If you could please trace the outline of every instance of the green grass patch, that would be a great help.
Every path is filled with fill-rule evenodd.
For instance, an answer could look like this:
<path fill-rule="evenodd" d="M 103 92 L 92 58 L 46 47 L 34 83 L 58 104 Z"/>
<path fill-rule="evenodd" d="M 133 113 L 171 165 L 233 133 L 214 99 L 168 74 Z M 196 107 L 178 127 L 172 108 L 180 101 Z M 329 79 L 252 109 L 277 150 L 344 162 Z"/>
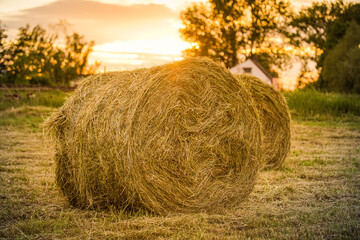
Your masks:
<path fill-rule="evenodd" d="M 21 106 L 23 107 L 11 108 L 7 109 L 0 112 L 0 126 L 9 126 L 21 128 L 22 127 L 30 128 L 34 131 L 40 131 L 40 126 L 46 117 L 48 117 L 54 110 L 54 108 L 38 106 Z"/>
<path fill-rule="evenodd" d="M 325 161 L 322 158 L 318 157 L 313 158 L 315 159 L 304 160 L 299 163 L 301 167 L 302 166 L 312 166 L 317 165 L 322 166 L 326 165 Z"/>
<path fill-rule="evenodd" d="M 70 94 L 59 90 L 45 91 L 18 90 L 0 90 L 0 111 L 2 111 L 11 108 L 16 108 L 22 106 L 42 106 L 58 108 L 58 107 L 62 106 L 65 101 L 65 98 Z"/>
<path fill-rule="evenodd" d="M 309 126 L 313 126 L 330 128 L 337 127 L 343 127 L 353 129 L 360 129 L 360 117 L 358 116 L 351 116 L 350 120 L 348 116 L 340 117 L 332 117 L 330 116 L 322 118 L 319 118 L 315 120 L 312 120 L 303 116 L 296 116 L 291 120 L 295 123 L 304 125 Z"/>

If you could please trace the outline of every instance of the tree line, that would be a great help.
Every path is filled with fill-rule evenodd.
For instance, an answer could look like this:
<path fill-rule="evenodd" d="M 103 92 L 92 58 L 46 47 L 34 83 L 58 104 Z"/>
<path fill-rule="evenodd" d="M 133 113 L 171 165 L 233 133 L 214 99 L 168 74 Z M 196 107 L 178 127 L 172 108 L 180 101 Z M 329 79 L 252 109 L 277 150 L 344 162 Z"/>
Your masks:
<path fill-rule="evenodd" d="M 70 81 L 82 76 L 94 73 L 99 64 L 89 65 L 88 61 L 89 55 L 93 51 L 94 42 L 85 40 L 83 36 L 78 33 L 65 34 L 62 38 L 58 37 L 61 35 L 58 31 L 50 31 L 43 28 L 39 25 L 32 27 L 28 25 L 19 28 L 17 38 L 11 41 L 7 41 L 7 36 L 5 27 L 0 24 L 0 82 L 4 83 L 21 84 L 59 85 L 64 86 L 69 85 Z"/>
<path fill-rule="evenodd" d="M 336 91 L 360 93 L 360 67 L 358 63 L 360 59 L 360 4 L 347 3 L 341 0 L 333 1 L 313 2 L 311 6 L 302 8 L 297 14 L 288 0 L 209 0 L 208 2 L 194 3 L 182 12 L 180 16 L 184 27 L 180 29 L 180 34 L 185 41 L 192 43 L 192 47 L 184 51 L 184 56 L 207 56 L 230 68 L 250 57 L 256 57 L 266 69 L 270 71 L 274 77 L 278 77 L 278 72 L 289 67 L 290 59 L 295 55 L 303 64 L 299 85 L 303 86 L 309 83 L 308 76 L 308 66 L 309 60 L 315 61 L 319 76 L 312 85 L 320 89 Z M 302 51 L 307 47 L 313 49 L 313 54 Z"/>

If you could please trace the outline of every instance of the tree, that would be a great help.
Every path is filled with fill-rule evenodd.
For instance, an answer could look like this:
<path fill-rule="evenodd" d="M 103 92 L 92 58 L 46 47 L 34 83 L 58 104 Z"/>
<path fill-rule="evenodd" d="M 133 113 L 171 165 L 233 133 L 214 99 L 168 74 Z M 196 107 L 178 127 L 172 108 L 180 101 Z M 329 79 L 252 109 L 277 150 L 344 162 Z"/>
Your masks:
<path fill-rule="evenodd" d="M 0 23 L 0 77 L 3 77 L 7 69 L 6 66 L 5 55 L 6 57 L 6 50 L 5 41 L 3 41 L 7 38 L 7 34 L 5 32 L 5 27 L 2 26 L 1 21 Z"/>
<path fill-rule="evenodd" d="M 360 69 L 359 65 L 360 59 L 360 25 L 356 21 L 352 21 L 349 26 L 343 38 L 339 41 L 336 46 L 331 49 L 326 56 L 324 60 L 324 65 L 322 73 L 323 81 L 323 86 L 327 89 L 333 91 L 340 91 L 360 93 Z"/>
<path fill-rule="evenodd" d="M 315 56 L 312 56 L 312 60 L 319 61 L 319 57 L 321 53 L 325 50 L 325 43 L 327 38 L 327 34 L 329 30 L 329 26 L 342 14 L 347 6 L 342 0 L 339 0 L 335 2 L 313 2 L 312 6 L 301 9 L 298 14 L 294 15 L 290 23 L 291 28 L 286 34 L 290 39 L 292 44 L 298 47 L 311 46 L 316 48 Z"/>
<path fill-rule="evenodd" d="M 318 88 L 323 89 L 328 89 L 329 85 L 329 76 L 327 76 L 327 80 L 324 79 L 325 63 L 325 59 L 327 59 L 327 66 L 331 65 L 330 62 L 334 61 L 338 61 L 338 59 L 331 60 L 328 56 L 332 51 L 344 37 L 351 22 L 354 21 L 360 24 L 360 4 L 345 3 L 341 0 L 338 0 L 334 2 L 314 2 L 311 7 L 303 8 L 296 16 L 295 14 L 290 23 L 292 27 L 286 34 L 290 39 L 292 44 L 300 48 L 310 46 L 315 49 L 315 54 L 307 56 L 304 62 L 303 60 L 304 65 L 308 64 L 308 60 L 312 60 L 316 62 L 316 67 L 319 72 L 319 77 L 314 85 Z M 331 90 L 335 90 L 342 91 L 342 88 L 337 89 L 330 87 Z M 333 57 L 338 54 L 333 53 L 330 55 Z M 338 81 L 346 81 L 343 79 L 338 79 Z M 307 65 L 302 67 L 307 70 Z"/>
<path fill-rule="evenodd" d="M 325 43 L 324 50 L 319 59 L 318 63 L 318 67 L 320 70 L 320 75 L 317 83 L 317 87 L 326 89 L 329 87 L 328 80 L 324 78 L 324 72 L 326 67 L 325 64 L 325 59 L 329 59 L 328 54 L 334 50 L 336 52 L 335 48 L 339 48 L 339 42 L 350 41 L 349 36 L 345 39 L 346 34 L 350 34 L 352 30 L 348 28 L 354 29 L 356 24 L 360 24 L 360 4 L 348 4 L 345 9 L 329 26 L 327 30 L 327 37 Z M 336 89 L 332 88 L 332 90 L 343 91 L 348 91 L 349 89 L 344 88 L 340 88 Z M 356 36 L 353 33 L 352 37 L 356 40 Z M 348 81 L 345 78 L 340 80 L 346 82 Z M 356 45 L 356 41 L 352 44 Z M 334 59 L 339 61 L 341 59 Z M 349 50 L 350 48 L 345 49 Z M 358 43 L 360 44 L 360 40 Z"/>
<path fill-rule="evenodd" d="M 64 68 L 65 76 L 64 81 L 65 79 L 65 84 L 68 84 L 70 80 L 75 78 L 77 76 L 81 76 L 92 72 L 92 68 L 88 67 L 88 59 L 89 55 L 92 51 L 94 44 L 93 40 L 89 43 L 84 40 L 84 36 L 80 36 L 78 33 L 74 33 L 71 35 L 66 37 L 66 46 L 64 50 L 65 56 L 64 62 L 65 64 Z"/>
<path fill-rule="evenodd" d="M 344 77 L 349 84 L 350 88 L 350 92 L 360 94 L 360 65 L 358 64 L 360 61 L 360 43 L 359 45 L 352 47 L 347 54 L 343 64 L 345 76 Z"/>
<path fill-rule="evenodd" d="M 181 13 L 181 17 L 184 27 L 180 31 L 182 38 L 186 41 L 192 43 L 192 48 L 185 50 L 184 56 L 208 56 L 222 63 L 227 67 L 232 67 L 238 63 L 239 57 L 244 59 L 251 56 L 258 56 L 259 59 L 268 69 L 272 67 L 274 61 L 276 66 L 281 66 L 285 61 L 276 61 L 286 56 L 285 52 L 278 50 L 282 47 L 274 41 L 274 37 L 279 36 L 282 32 L 290 13 L 289 7 L 289 3 L 282 0 L 211 0 L 206 3 L 198 3 L 194 4 Z"/>
<path fill-rule="evenodd" d="M 323 59 L 326 55 L 327 50 L 330 50 L 334 48 L 337 44 L 345 35 L 348 29 L 348 28 L 352 23 L 354 21 L 358 24 L 360 24 L 360 4 L 348 4 L 347 6 L 346 4 L 344 10 L 340 13 L 334 21 L 332 21 L 327 30 L 327 35 L 324 48 L 324 54 L 322 54 Z"/>
<path fill-rule="evenodd" d="M 38 83 L 43 84 L 50 84 L 50 79 L 49 72 L 47 70 L 50 66 L 51 55 L 54 49 L 53 42 L 53 38 L 46 35 L 46 31 L 37 24 L 32 30 L 28 24 L 24 27 L 20 27 L 18 37 L 10 46 L 8 53 L 7 66 L 8 66 L 7 77 L 9 82 L 25 84 L 34 84 Z"/>
<path fill-rule="evenodd" d="M 91 53 L 94 42 L 88 42 L 83 39 L 85 38 L 77 33 L 66 36 L 64 47 L 59 44 L 55 44 L 58 39 L 58 34 L 54 33 L 47 33 L 45 29 L 38 25 L 31 29 L 28 24 L 24 27 L 19 28 L 19 33 L 17 39 L 10 44 L 4 61 L 8 70 L 6 73 L 7 82 L 18 84 L 47 84 L 68 85 L 70 81 L 80 76 L 93 73 L 96 69 L 95 66 L 89 66 L 88 61 L 89 54 Z"/>
<path fill-rule="evenodd" d="M 52 58 L 52 63 L 51 76 L 58 84 L 63 85 L 69 85 L 70 81 L 76 78 L 76 77 L 91 74 L 93 74 L 98 66 L 98 65 L 93 66 L 89 66 L 88 61 L 89 54 L 91 54 L 94 43 L 93 41 L 89 42 L 85 41 L 83 36 L 82 36 L 77 33 L 72 33 L 74 34 L 66 36 L 66 43 L 64 48 L 58 49 L 53 53 Z"/>

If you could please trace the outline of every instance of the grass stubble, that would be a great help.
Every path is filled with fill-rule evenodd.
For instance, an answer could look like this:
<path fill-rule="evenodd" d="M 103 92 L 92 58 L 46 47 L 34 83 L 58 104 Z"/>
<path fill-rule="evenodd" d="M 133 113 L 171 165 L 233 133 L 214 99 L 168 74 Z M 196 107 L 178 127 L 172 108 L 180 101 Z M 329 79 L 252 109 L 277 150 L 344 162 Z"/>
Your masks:
<path fill-rule="evenodd" d="M 261 171 L 253 191 L 237 209 L 229 210 L 216 214 L 203 213 L 199 214 L 171 214 L 163 216 L 155 215 L 147 211 L 122 212 L 113 209 L 101 211 L 96 211 L 87 209 L 81 210 L 72 207 L 60 193 L 55 183 L 54 163 L 52 159 L 53 147 L 43 138 L 38 121 L 34 120 L 33 125 L 19 121 L 12 122 L 4 121 L 0 128 L 0 239 L 9 239 L 138 239 L 238 239 L 249 238 L 266 239 L 270 238 L 287 239 L 358 239 L 360 232 L 360 136 L 359 122 L 332 122 L 295 120 L 291 125 L 291 151 L 281 169 Z M 31 108 L 32 115 L 40 117 L 49 115 L 48 108 L 39 107 L 35 109 Z M 29 107 L 25 107 L 17 112 L 20 119 L 29 112 Z M 13 118 L 12 112 L 2 113 L 2 119 Z M 34 131 L 35 126 L 38 130 Z"/>

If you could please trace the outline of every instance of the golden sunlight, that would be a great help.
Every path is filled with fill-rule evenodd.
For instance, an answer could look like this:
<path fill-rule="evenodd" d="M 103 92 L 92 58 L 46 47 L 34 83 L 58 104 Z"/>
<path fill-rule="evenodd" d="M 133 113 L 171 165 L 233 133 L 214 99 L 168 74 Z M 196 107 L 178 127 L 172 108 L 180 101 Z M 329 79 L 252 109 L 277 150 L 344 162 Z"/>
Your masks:
<path fill-rule="evenodd" d="M 100 71 L 109 70 L 123 70 L 138 67 L 148 67 L 170 61 L 178 60 L 181 59 L 181 52 L 190 47 L 189 43 L 185 42 L 178 38 L 174 38 L 170 39 L 146 40 L 117 41 L 96 45 L 90 59 L 93 62 L 100 60 L 105 68 L 101 68 Z"/>

